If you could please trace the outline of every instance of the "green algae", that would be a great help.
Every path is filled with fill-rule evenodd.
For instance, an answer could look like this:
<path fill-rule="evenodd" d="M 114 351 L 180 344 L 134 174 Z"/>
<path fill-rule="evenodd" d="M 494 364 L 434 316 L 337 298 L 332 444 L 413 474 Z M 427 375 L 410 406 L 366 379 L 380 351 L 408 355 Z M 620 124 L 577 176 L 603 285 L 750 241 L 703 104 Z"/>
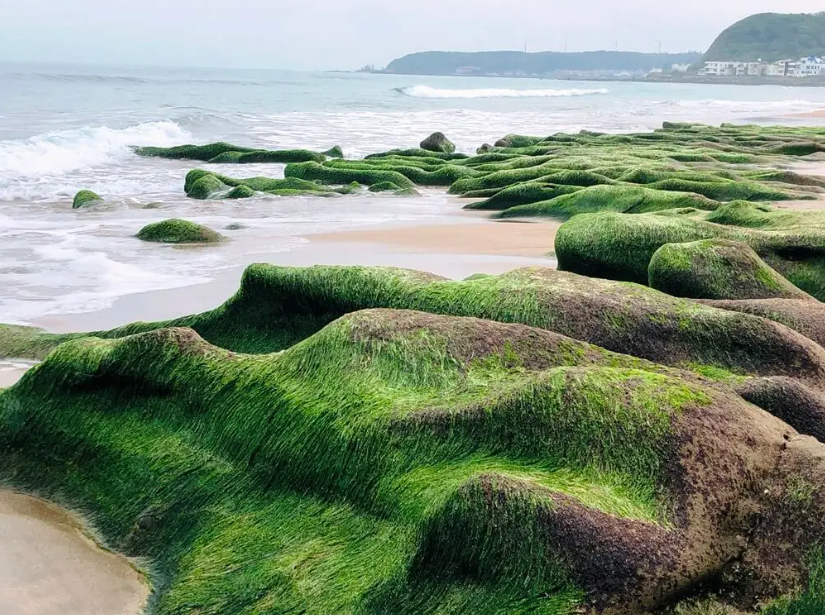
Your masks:
<path fill-rule="evenodd" d="M 442 132 L 435 132 L 423 140 L 420 144 L 421 149 L 434 152 L 448 154 L 453 154 L 455 151 L 455 146 Z"/>
<path fill-rule="evenodd" d="M 541 216 L 565 219 L 578 214 L 611 211 L 634 214 L 689 207 L 712 210 L 716 208 L 719 204 L 700 195 L 690 193 L 668 192 L 637 186 L 614 186 L 599 185 L 583 188 L 551 199 L 508 208 L 498 215 L 503 218 L 512 217 Z"/>
<path fill-rule="evenodd" d="M 649 263 L 654 253 L 665 244 L 682 243 L 711 239 L 726 239 L 744 242 L 750 246 L 763 261 L 798 288 L 821 300 L 825 298 L 825 234 L 814 226 L 803 230 L 797 226 L 797 216 L 759 206 L 748 205 L 746 210 L 759 217 L 766 213 L 771 222 L 760 222 L 764 229 L 714 223 L 708 220 L 719 219 L 716 212 L 701 212 L 694 209 L 664 211 L 653 214 L 637 214 L 601 213 L 576 216 L 564 224 L 557 233 L 555 247 L 560 269 L 581 274 L 647 283 Z M 726 217 L 741 209 L 738 205 L 731 205 L 720 213 Z"/>
<path fill-rule="evenodd" d="M 675 296 L 703 299 L 728 299 L 735 300 L 777 298 L 810 299 L 809 295 L 799 290 L 759 258 L 750 246 L 741 242 L 719 239 L 713 239 L 686 243 L 666 244 L 657 250 L 651 258 L 648 271 L 650 287 Z"/>
<path fill-rule="evenodd" d="M 15 485 L 36 485 L 40 493 L 61 499 L 89 516 L 107 539 L 132 555 L 151 558 L 156 576 L 153 612 L 174 613 L 185 605 L 205 612 L 240 613 L 251 603 L 256 609 L 299 608 L 315 612 L 361 608 L 380 613 L 390 605 L 416 612 L 406 601 L 408 587 L 431 583 L 426 562 L 451 543 L 444 531 L 457 500 L 483 476 L 493 473 L 549 493 L 563 493 L 616 515 L 659 523 L 667 512 L 660 456 L 667 453 L 670 416 L 688 404 L 709 403 L 704 393 L 672 378 L 613 368 L 552 369 L 544 376 L 487 362 L 477 369 L 461 353 L 461 337 L 419 321 L 425 335 L 397 326 L 394 314 L 358 314 L 337 322 L 283 354 L 258 357 L 234 355 L 206 345 L 182 330 L 165 330 L 115 341 L 85 339 L 64 344 L 8 394 L 0 395 L 0 444 L 14 448 Z M 478 542 L 508 555 L 491 568 L 482 556 L 474 582 L 487 587 L 488 613 L 499 612 L 515 596 L 530 613 L 538 604 L 531 587 L 552 591 L 559 603 L 548 613 L 567 614 L 584 597 L 569 578 L 564 562 L 550 566 L 526 588 L 520 572 L 535 565 L 529 553 L 538 553 L 514 527 Z M 460 612 L 476 593 L 450 575 L 440 578 L 431 598 L 449 612 Z M 433 438 L 427 417 L 434 401 L 457 418 L 449 432 Z M 484 527 L 485 520 L 471 502 L 465 502 L 467 524 Z M 479 421 L 467 404 L 488 403 L 490 418 Z M 126 405 L 116 402 L 130 382 L 138 386 Z M 452 550 L 453 556 L 470 561 L 477 553 Z M 607 450 L 600 444 L 599 432 L 615 444 Z M 529 416 L 534 426 L 526 432 L 517 428 Z M 535 513 L 529 504 L 520 515 L 526 520 Z M 642 432 L 649 446 L 637 446 Z M 17 422 L 25 411 L 25 430 Z"/>
<path fill-rule="evenodd" d="M 253 197 L 257 192 L 279 196 L 336 196 L 351 192 L 354 188 L 350 186 L 332 189 L 313 182 L 291 177 L 284 179 L 276 179 L 261 177 L 245 178 L 241 179 L 224 176 L 200 169 L 195 169 L 188 173 L 185 180 L 184 190 L 190 198 L 200 199 L 221 198 L 233 199 Z"/>
<path fill-rule="evenodd" d="M 144 241 L 163 243 L 215 243 L 225 240 L 223 236 L 208 227 L 185 220 L 179 219 L 170 219 L 146 225 L 137 233 L 136 237 Z"/>
<path fill-rule="evenodd" d="M 298 179 L 336 185 L 347 184 L 354 182 L 369 186 L 377 183 L 390 182 L 402 188 L 414 188 L 414 183 L 401 173 L 396 171 L 379 168 L 354 168 L 327 166 L 312 162 L 289 164 L 284 171 L 287 179 Z"/>
<path fill-rule="evenodd" d="M 758 375 L 789 375 L 814 384 L 825 378 L 825 356 L 820 348 L 800 335 L 770 321 L 750 315 L 707 307 L 638 285 L 591 279 L 543 268 L 520 269 L 504 275 L 454 282 L 406 270 L 356 267 L 314 267 L 304 269 L 257 265 L 247 268 L 239 292 L 219 309 L 161 323 L 137 323 L 94 335 L 109 339 L 166 327 L 191 327 L 209 342 L 234 351 L 264 353 L 283 350 L 314 334 L 328 323 L 351 311 L 369 308 L 410 309 L 457 316 L 472 316 L 539 327 L 598 345 L 603 348 L 673 366 L 696 364 L 715 366 L 735 373 Z M 804 368 L 796 365 L 803 355 Z"/>
<path fill-rule="evenodd" d="M 166 158 L 177 160 L 195 160 L 214 163 L 283 163 L 312 161 L 323 162 L 326 158 L 325 154 L 304 150 L 263 150 L 252 148 L 236 146 L 228 143 L 221 142 L 205 145 L 185 145 L 166 148 L 158 147 L 140 147 L 133 149 L 138 156 Z"/>
<path fill-rule="evenodd" d="M 78 209 L 102 203 L 103 199 L 93 191 L 89 190 L 80 190 L 75 196 L 73 200 L 72 209 Z"/>

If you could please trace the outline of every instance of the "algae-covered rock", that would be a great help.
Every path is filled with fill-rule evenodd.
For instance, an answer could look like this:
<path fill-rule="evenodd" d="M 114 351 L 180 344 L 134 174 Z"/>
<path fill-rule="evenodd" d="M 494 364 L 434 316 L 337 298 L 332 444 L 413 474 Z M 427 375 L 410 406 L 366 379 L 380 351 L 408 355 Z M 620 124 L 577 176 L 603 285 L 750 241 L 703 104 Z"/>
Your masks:
<path fill-rule="evenodd" d="M 410 188 L 414 186 L 413 182 L 399 172 L 381 168 L 368 169 L 362 168 L 331 167 L 311 162 L 291 164 L 286 167 L 285 177 L 319 182 L 323 184 L 347 184 L 354 182 L 368 186 L 378 183 L 388 182 L 393 183 L 402 188 Z"/>
<path fill-rule="evenodd" d="M 151 557 L 152 571 L 165 581 L 151 586 L 161 613 L 187 609 L 230 615 L 248 613 L 250 601 L 279 611 L 497 615 L 514 611 L 566 615 L 588 611 L 624 614 L 661 611 L 688 597 L 712 573 L 720 599 L 736 605 L 748 595 L 791 600 L 808 579 L 811 548 L 825 538 L 825 498 L 816 487 L 825 477 L 825 447 L 738 396 L 725 386 L 525 325 L 394 310 L 349 312 L 283 352 L 257 356 L 233 353 L 207 343 L 189 328 L 168 328 L 114 340 L 80 339 L 63 344 L 15 387 L 0 393 L 0 453 L 5 461 L 2 478 L 16 488 L 63 496 L 95 520 L 102 539 L 136 557 Z M 394 282 L 434 283 L 398 273 Z M 295 315 L 308 304 L 293 294 Z M 463 283 L 467 288 L 491 283 L 485 278 Z M 723 575 L 732 564 L 742 575 Z M 327 285 L 317 295 L 339 290 Z"/>
<path fill-rule="evenodd" d="M 708 222 L 715 214 L 689 209 L 664 211 L 654 214 L 622 214 L 612 213 L 584 214 L 573 218 L 561 226 L 554 241 L 560 269 L 587 275 L 647 283 L 649 278 L 648 268 L 654 253 L 665 244 L 690 242 L 708 239 L 726 239 L 744 242 L 750 246 L 760 258 L 796 287 L 821 300 L 825 299 L 825 233 L 814 227 L 808 230 L 799 229 L 795 224 L 786 226 L 786 222 L 764 229 L 738 227 Z M 785 220 L 783 212 L 776 212 L 777 220 Z"/>
<path fill-rule="evenodd" d="M 344 158 L 344 154 L 342 148 L 336 145 L 331 148 L 323 153 L 324 156 L 331 158 Z"/>
<path fill-rule="evenodd" d="M 811 297 L 794 286 L 768 265 L 745 243 L 723 239 L 710 239 L 693 242 L 665 244 L 655 252 L 649 264 L 649 287 L 677 296 L 700 299 L 758 299 L 775 298 L 802 299 Z"/>
<path fill-rule="evenodd" d="M 225 198 L 230 199 L 238 199 L 247 198 L 251 197 L 255 195 L 255 191 L 247 185 L 241 185 L 236 187 L 235 187 L 226 194 Z"/>
<path fill-rule="evenodd" d="M 500 213 L 500 217 L 543 216 L 557 218 L 566 218 L 580 214 L 607 211 L 614 211 L 624 213 L 641 213 L 688 207 L 713 210 L 720 204 L 703 196 L 691 193 L 667 192 L 636 186 L 624 186 L 596 185 L 568 192 L 546 201 L 540 201 L 508 208 Z"/>
<path fill-rule="evenodd" d="M 455 146 L 442 132 L 435 132 L 423 140 L 420 144 L 420 148 L 424 150 L 448 154 L 451 154 L 455 152 Z"/>
<path fill-rule="evenodd" d="M 102 198 L 94 192 L 90 190 L 81 190 L 74 196 L 72 208 L 77 209 L 98 204 L 103 202 Z"/>
<path fill-rule="evenodd" d="M 150 224 L 142 228 L 136 236 L 140 239 L 146 241 L 164 243 L 216 243 L 224 239 L 219 233 L 207 227 L 183 219 L 170 219 Z"/>
<path fill-rule="evenodd" d="M 403 195 L 414 196 L 419 194 L 414 188 L 402 188 L 391 182 L 380 182 L 370 186 L 368 191 L 374 193 L 382 193 L 391 192 L 397 195 Z"/>
<path fill-rule="evenodd" d="M 194 169 L 187 174 L 184 187 L 187 196 L 198 199 L 221 198 L 234 199 L 251 197 L 257 192 L 265 193 L 279 196 L 335 196 L 352 192 L 352 186 L 345 186 L 341 188 L 328 188 L 314 182 L 290 177 L 283 179 L 275 179 L 264 177 L 258 177 L 237 179 L 221 175 L 200 169 Z"/>
<path fill-rule="evenodd" d="M 228 190 L 228 186 L 221 181 L 217 175 L 198 170 L 193 170 L 187 175 L 185 183 L 185 192 L 188 197 L 196 199 L 205 200 Z"/>
<path fill-rule="evenodd" d="M 305 150 L 264 150 L 246 147 L 242 147 L 227 143 L 221 142 L 205 145 L 185 145 L 166 148 L 158 147 L 139 147 L 134 149 L 135 153 L 140 156 L 153 157 L 181 160 L 197 160 L 206 162 L 227 164 L 232 163 L 281 163 L 315 161 L 322 162 L 325 158 L 324 154 Z"/>

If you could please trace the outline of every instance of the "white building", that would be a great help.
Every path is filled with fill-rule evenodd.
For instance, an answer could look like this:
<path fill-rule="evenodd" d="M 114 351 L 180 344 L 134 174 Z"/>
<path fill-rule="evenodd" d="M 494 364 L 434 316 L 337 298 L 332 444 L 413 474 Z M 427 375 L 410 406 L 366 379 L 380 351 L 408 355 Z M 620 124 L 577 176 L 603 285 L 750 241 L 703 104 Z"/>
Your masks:
<path fill-rule="evenodd" d="M 825 74 L 825 61 L 823 58 L 815 57 L 801 58 L 796 64 L 794 76 L 799 77 L 804 77 L 817 76 Z"/>
<path fill-rule="evenodd" d="M 722 76 L 736 76 L 740 66 L 745 64 L 745 63 L 733 61 L 712 61 L 710 62 L 705 62 L 705 67 L 700 71 L 699 75 Z"/>
<path fill-rule="evenodd" d="M 754 62 L 721 61 L 705 62 L 705 66 L 699 73 L 700 75 L 725 77 L 730 76 L 756 76 L 763 75 L 779 77 L 795 77 L 800 78 L 816 76 L 825 76 L 825 58 L 811 56 L 797 60 L 789 59 L 766 64 L 760 61 Z"/>

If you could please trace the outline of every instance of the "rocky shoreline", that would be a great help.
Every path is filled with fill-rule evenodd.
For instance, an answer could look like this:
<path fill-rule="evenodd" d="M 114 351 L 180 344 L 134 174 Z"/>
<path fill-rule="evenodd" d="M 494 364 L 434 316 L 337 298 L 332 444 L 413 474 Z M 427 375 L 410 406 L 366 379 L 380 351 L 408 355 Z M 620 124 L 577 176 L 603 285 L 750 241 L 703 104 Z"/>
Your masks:
<path fill-rule="evenodd" d="M 560 222 L 554 248 L 560 269 L 534 267 L 456 281 L 413 270 L 354 266 L 287 267 L 263 264 L 247 267 L 237 293 L 216 309 L 162 322 L 138 322 L 112 330 L 58 335 L 30 327 L 0 326 L 0 357 L 43 360 L 10 389 L 0 389 L 0 448 L 5 482 L 65 501 L 86 514 L 118 552 L 151 560 L 155 578 L 150 613 L 351 612 L 365 613 L 726 614 L 790 615 L 825 611 L 825 491 L 825 212 L 780 206 L 821 201 L 825 178 L 792 170 L 797 164 L 825 158 L 825 128 L 670 124 L 655 132 L 620 135 L 587 132 L 540 137 L 510 135 L 470 156 L 455 153 L 444 135 L 427 138 L 420 147 L 352 160 L 314 153 L 286 166 L 285 179 L 225 177 L 207 170 L 217 148 L 222 161 L 283 157 L 222 143 L 149 153 L 208 162 L 187 177 L 186 192 L 194 198 L 220 199 L 296 190 L 336 202 L 373 185 L 395 186 L 379 195 L 391 208 L 395 192 L 440 186 L 469 201 L 467 208 L 503 218 L 549 218 Z M 146 236 L 186 241 L 207 233 L 175 221 Z"/>

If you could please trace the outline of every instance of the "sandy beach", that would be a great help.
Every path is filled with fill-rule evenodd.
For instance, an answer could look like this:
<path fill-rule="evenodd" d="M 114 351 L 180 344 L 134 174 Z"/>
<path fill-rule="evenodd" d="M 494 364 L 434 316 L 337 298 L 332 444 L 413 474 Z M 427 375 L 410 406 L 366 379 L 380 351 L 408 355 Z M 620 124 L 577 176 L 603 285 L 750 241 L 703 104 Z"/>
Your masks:
<path fill-rule="evenodd" d="M 16 383 L 31 366 L 31 364 L 23 362 L 0 360 L 0 389 L 11 386 Z"/>
<path fill-rule="evenodd" d="M 809 112 L 790 114 L 785 117 L 793 118 L 806 118 L 821 119 L 825 119 L 825 109 L 820 109 L 818 110 Z"/>
<path fill-rule="evenodd" d="M 148 595 L 148 588 L 142 575 L 124 558 L 101 548 L 90 539 L 84 530 L 81 520 L 60 508 L 43 500 L 5 490 L 0 490 L 0 561 L 0 613 L 7 615 L 137 615 L 142 610 Z"/>
<path fill-rule="evenodd" d="M 305 267 L 315 265 L 356 265 L 398 267 L 425 271 L 453 279 L 462 279 L 476 273 L 499 274 L 523 266 L 557 266 L 552 253 L 555 234 L 561 223 L 553 221 L 496 221 L 476 212 L 462 212 L 459 201 L 435 224 L 388 224 L 344 232 L 304 235 L 305 245 L 287 252 L 255 253 L 249 258 L 238 260 L 208 283 L 179 288 L 126 295 L 116 300 L 111 307 L 93 312 L 51 316 L 34 320 L 31 324 L 56 332 L 89 331 L 112 328 L 136 321 L 164 320 L 212 309 L 220 305 L 237 291 L 244 268 L 257 262 L 286 266 Z"/>
<path fill-rule="evenodd" d="M 562 222 L 553 221 L 491 221 L 481 224 L 426 225 L 407 228 L 374 229 L 313 235 L 308 239 L 323 242 L 366 243 L 379 244 L 413 252 L 435 252 L 445 254 L 468 254 L 528 257 L 542 257 L 552 252 L 556 233 Z"/>

